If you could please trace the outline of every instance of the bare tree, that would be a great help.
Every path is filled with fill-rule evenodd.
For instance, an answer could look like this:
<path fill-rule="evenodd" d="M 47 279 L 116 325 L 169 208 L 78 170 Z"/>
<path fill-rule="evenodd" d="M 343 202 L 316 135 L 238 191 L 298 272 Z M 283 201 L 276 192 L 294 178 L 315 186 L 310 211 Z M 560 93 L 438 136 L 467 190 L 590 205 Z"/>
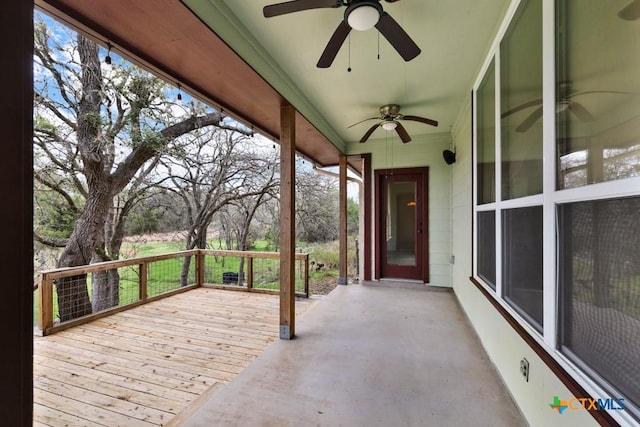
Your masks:
<path fill-rule="evenodd" d="M 183 202 L 186 223 L 185 246 L 187 250 L 197 248 L 203 249 L 207 247 L 207 232 L 215 216 L 226 206 L 233 203 L 238 205 L 248 198 L 264 199 L 277 186 L 275 169 L 272 161 L 261 152 L 251 149 L 251 139 L 237 132 L 218 129 L 200 133 L 191 137 L 187 142 L 192 149 L 187 156 L 179 155 L 180 150 L 162 161 L 171 179 L 167 189 L 179 195 Z M 190 258 L 184 261 L 181 279 L 183 286 L 187 284 L 190 265 Z"/>
<path fill-rule="evenodd" d="M 317 173 L 311 169 L 303 166 L 299 162 L 296 173 L 296 193 L 302 196 L 296 198 L 296 233 L 300 239 L 309 242 L 325 242 L 337 239 L 338 235 L 338 198 L 337 179 Z"/>
<path fill-rule="evenodd" d="M 170 111 L 163 82 L 132 66 L 123 64 L 104 73 L 95 43 L 81 36 L 53 37 L 43 22 L 37 22 L 35 28 L 35 136 L 36 178 L 42 185 L 57 192 L 78 215 L 75 227 L 66 242 L 57 264 L 61 268 L 118 258 L 123 227 L 127 213 L 146 187 L 145 183 L 162 155 L 176 138 L 198 129 L 217 126 L 247 133 L 233 123 L 227 123 L 220 112 L 210 111 L 176 118 Z M 86 274 L 56 281 L 60 319 L 69 320 L 117 304 L 118 274 L 94 274 L 92 282 L 94 304 L 93 308 L 88 294 Z M 83 208 L 77 206 L 76 195 L 84 199 Z M 118 201 L 120 209 L 114 213 L 114 201 Z M 65 177 L 59 181 L 52 177 Z"/>

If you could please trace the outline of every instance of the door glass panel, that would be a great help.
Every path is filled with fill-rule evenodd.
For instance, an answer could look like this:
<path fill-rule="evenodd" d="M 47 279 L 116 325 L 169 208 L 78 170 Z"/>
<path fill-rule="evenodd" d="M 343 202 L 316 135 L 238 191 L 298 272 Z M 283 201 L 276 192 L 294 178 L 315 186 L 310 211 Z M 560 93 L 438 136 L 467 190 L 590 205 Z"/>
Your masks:
<path fill-rule="evenodd" d="M 390 265 L 401 265 L 416 266 L 416 190 L 414 182 L 397 182 L 395 183 L 389 183 L 387 187 L 386 226 L 386 263 Z"/>

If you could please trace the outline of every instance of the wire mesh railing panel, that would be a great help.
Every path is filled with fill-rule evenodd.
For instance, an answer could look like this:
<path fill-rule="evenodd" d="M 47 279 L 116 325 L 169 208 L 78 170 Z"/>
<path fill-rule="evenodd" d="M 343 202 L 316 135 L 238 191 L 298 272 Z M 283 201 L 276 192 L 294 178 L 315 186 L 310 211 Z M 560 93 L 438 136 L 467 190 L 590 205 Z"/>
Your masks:
<path fill-rule="evenodd" d="M 229 286 L 246 286 L 246 273 L 247 265 L 246 260 L 238 256 L 231 256 L 219 254 L 208 254 L 205 259 L 205 275 L 204 279 L 205 283 Z"/>
<path fill-rule="evenodd" d="M 92 313 L 92 306 L 90 297 L 91 281 L 90 275 L 85 274 L 65 277 L 54 280 L 53 294 L 54 308 L 54 319 L 58 319 L 62 322 L 74 319 Z"/>
<path fill-rule="evenodd" d="M 276 291 L 280 289 L 280 257 L 278 253 L 274 253 L 226 251 L 205 251 L 204 283 L 216 285 L 235 286 L 251 289 Z M 297 293 L 307 294 L 308 254 L 296 254 L 294 270 L 295 288 Z"/>
<path fill-rule="evenodd" d="M 150 263 L 148 267 L 147 280 L 147 295 L 150 297 L 159 295 L 186 286 L 192 285 L 196 283 L 196 260 L 195 256 L 187 256 L 183 257 L 163 260 Z"/>
<path fill-rule="evenodd" d="M 276 258 L 253 258 L 253 288 L 260 289 L 265 289 L 280 290 L 280 261 Z M 296 293 L 305 293 L 305 278 L 306 274 L 305 267 L 305 259 L 296 259 L 294 268 L 295 290 Z"/>
<path fill-rule="evenodd" d="M 279 259 L 267 258 L 255 258 L 253 261 L 253 287 L 256 289 L 263 289 L 280 290 L 280 269 Z"/>
<path fill-rule="evenodd" d="M 78 318 L 90 314 L 133 303 L 140 299 L 139 282 L 139 271 L 137 266 L 130 266 L 59 278 L 54 280 L 53 295 L 53 310 L 54 318 L 62 322 Z"/>

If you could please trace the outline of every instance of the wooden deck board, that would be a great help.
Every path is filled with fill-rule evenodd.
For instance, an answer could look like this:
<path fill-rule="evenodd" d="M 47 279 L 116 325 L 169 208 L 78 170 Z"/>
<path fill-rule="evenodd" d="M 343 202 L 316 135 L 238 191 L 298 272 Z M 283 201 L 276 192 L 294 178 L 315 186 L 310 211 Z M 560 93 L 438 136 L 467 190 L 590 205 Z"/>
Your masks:
<path fill-rule="evenodd" d="M 200 288 L 110 316 L 45 337 L 34 337 L 34 426 L 104 425 L 109 426 L 152 426 L 165 425 L 185 410 L 202 395 L 231 380 L 278 337 L 279 299 L 277 295 L 246 293 L 205 288 Z M 295 304 L 299 316 L 313 304 L 313 300 L 301 300 Z"/>

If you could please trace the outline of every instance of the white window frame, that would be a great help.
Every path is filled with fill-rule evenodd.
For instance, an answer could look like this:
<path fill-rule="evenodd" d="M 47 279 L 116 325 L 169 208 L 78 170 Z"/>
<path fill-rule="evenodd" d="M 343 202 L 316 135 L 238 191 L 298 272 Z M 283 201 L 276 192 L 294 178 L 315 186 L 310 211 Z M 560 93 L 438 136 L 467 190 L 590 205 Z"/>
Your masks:
<path fill-rule="evenodd" d="M 559 261 L 557 229 L 557 206 L 567 203 L 640 196 L 640 177 L 627 178 L 560 190 L 556 189 L 556 163 L 555 142 L 556 132 L 555 111 L 556 57 L 555 34 L 555 0 L 542 0 L 542 38 L 543 114 L 542 119 L 543 133 L 543 194 L 502 201 L 501 164 L 501 143 L 500 44 L 522 0 L 513 0 L 498 31 L 494 41 L 473 86 L 473 110 L 472 125 L 474 130 L 472 143 L 474 156 L 473 173 L 474 187 L 472 191 L 473 209 L 473 277 L 522 327 L 530 336 L 592 396 L 617 398 L 601 387 L 592 377 L 597 376 L 586 367 L 569 359 L 558 350 L 559 290 L 558 265 Z M 543 329 L 541 334 L 532 326 L 513 308 L 503 299 L 502 266 L 502 211 L 510 208 L 543 205 Z M 477 181 L 477 148 L 478 110 L 477 91 L 492 61 L 494 61 L 495 83 L 495 202 L 478 204 Z M 478 273 L 478 212 L 494 211 L 496 220 L 496 277 L 495 290 L 484 281 Z M 627 411 L 609 411 L 610 416 L 622 424 L 635 424 L 639 422 Z"/>

